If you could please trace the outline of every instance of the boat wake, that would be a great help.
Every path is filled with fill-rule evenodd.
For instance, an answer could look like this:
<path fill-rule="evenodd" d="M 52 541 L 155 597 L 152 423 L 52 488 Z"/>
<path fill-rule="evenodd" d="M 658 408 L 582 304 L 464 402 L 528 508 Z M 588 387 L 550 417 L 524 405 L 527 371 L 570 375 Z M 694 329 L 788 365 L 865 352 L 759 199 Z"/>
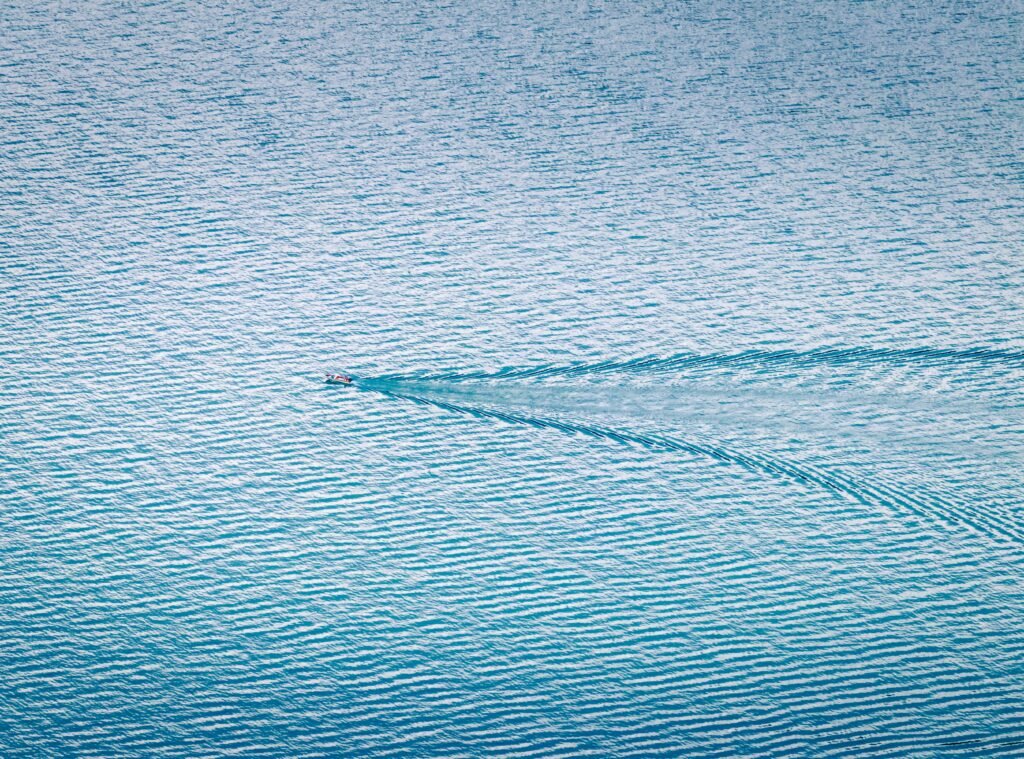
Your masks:
<path fill-rule="evenodd" d="M 378 379 L 401 381 L 409 380 L 454 382 L 473 380 L 544 378 L 669 371 L 699 368 L 751 368 L 834 366 L 867 366 L 874 365 L 913 366 L 987 365 L 1011 369 L 1024 369 L 1024 352 L 984 347 L 961 349 L 924 347 L 908 349 L 856 348 L 822 348 L 805 351 L 785 350 L 751 350 L 733 353 L 702 353 L 685 352 L 666 357 L 649 356 L 632 359 L 589 363 L 549 364 L 530 367 L 509 367 L 493 371 L 473 371 L 457 370 L 434 372 L 383 374 Z"/>
<path fill-rule="evenodd" d="M 381 377 L 361 383 L 363 387 L 386 396 L 477 418 L 495 420 L 514 425 L 524 425 L 641 447 L 653 451 L 672 451 L 704 457 L 753 472 L 824 489 L 836 495 L 874 509 L 881 507 L 890 511 L 972 530 L 992 539 L 1024 544 L 1024 532 L 991 514 L 963 503 L 935 495 L 916 495 L 880 481 L 865 482 L 838 471 L 757 453 L 743 452 L 711 440 L 687 439 L 652 433 L 641 433 L 621 428 L 499 409 L 477 404 L 433 398 L 391 378 Z M 537 376 L 523 373 L 498 375 L 462 373 L 457 379 Z M 599 366 L 624 366 L 624 362 L 590 365 L 590 371 Z M 438 381 L 440 376 L 431 376 L 431 381 Z"/>

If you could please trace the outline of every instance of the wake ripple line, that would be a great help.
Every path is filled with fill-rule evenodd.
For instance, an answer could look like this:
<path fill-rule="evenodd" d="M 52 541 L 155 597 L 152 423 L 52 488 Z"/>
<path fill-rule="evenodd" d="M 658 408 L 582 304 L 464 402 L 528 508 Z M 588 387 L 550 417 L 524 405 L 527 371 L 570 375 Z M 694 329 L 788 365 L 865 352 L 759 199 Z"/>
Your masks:
<path fill-rule="evenodd" d="M 838 472 L 821 470 L 809 465 L 792 463 L 766 456 L 737 452 L 709 442 L 695 442 L 654 434 L 641 434 L 624 430 L 615 430 L 599 426 L 526 415 L 475 406 L 466 406 L 386 389 L 365 387 L 382 395 L 477 418 L 494 419 L 514 425 L 525 425 L 627 444 L 636 444 L 653 451 L 677 451 L 710 458 L 720 462 L 739 466 L 756 473 L 788 478 L 806 485 L 814 485 L 872 508 L 881 507 L 914 515 L 926 521 L 933 521 L 937 518 L 949 525 L 967 527 L 994 540 L 1001 538 L 1024 545 L 1024 533 L 994 520 L 980 512 L 950 506 L 940 501 L 923 501 L 890 486 L 856 481 Z"/>
<path fill-rule="evenodd" d="M 667 357 L 650 356 L 626 360 L 558 365 L 550 364 L 531 367 L 508 367 L 494 371 L 453 371 L 434 373 L 398 373 L 379 375 L 378 380 L 452 381 L 580 376 L 622 372 L 659 371 L 699 367 L 792 366 L 895 364 L 901 365 L 985 364 L 1024 369 L 1024 352 L 982 347 L 962 349 L 922 347 L 910 349 L 864 348 L 823 348 L 806 351 L 786 350 L 751 350 L 734 353 L 713 353 L 703 354 L 686 352 Z"/>

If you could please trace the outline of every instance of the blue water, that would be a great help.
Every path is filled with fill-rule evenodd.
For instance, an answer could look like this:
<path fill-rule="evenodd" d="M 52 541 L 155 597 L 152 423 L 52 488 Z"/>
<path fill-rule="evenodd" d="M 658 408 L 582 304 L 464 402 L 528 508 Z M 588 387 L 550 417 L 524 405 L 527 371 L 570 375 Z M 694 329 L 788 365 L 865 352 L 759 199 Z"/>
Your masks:
<path fill-rule="evenodd" d="M 575 3 L 156 3 L 7 3 L 0 35 L 0 756 L 335 757 L 875 757 L 1022 756 L 1024 749 L 1024 9 L 1019 2 Z M 354 373 L 355 387 L 322 384 L 334 370 Z"/>

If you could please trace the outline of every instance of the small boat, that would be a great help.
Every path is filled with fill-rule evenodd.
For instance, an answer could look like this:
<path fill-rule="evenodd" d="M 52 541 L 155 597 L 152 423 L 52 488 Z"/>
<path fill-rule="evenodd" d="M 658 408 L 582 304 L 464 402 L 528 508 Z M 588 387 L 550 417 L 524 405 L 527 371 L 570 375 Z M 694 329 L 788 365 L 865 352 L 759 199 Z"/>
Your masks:
<path fill-rule="evenodd" d="M 326 384 L 337 384 L 350 385 L 354 382 L 351 376 L 339 374 L 326 374 Z"/>

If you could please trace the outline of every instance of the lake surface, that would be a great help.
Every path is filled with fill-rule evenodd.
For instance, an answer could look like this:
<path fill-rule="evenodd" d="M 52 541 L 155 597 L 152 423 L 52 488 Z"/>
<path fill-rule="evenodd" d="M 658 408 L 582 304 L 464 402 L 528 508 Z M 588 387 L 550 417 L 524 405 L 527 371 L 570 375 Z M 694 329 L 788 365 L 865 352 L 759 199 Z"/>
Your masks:
<path fill-rule="evenodd" d="M 0 751 L 4 757 L 72 756 L 460 757 L 1019 756 L 1024 750 L 1024 8 L 1019 2 L 640 3 L 229 3 L 15 3 L 4 10 L 0 39 Z M 353 372 L 355 387 L 322 384 L 331 371 Z"/>

